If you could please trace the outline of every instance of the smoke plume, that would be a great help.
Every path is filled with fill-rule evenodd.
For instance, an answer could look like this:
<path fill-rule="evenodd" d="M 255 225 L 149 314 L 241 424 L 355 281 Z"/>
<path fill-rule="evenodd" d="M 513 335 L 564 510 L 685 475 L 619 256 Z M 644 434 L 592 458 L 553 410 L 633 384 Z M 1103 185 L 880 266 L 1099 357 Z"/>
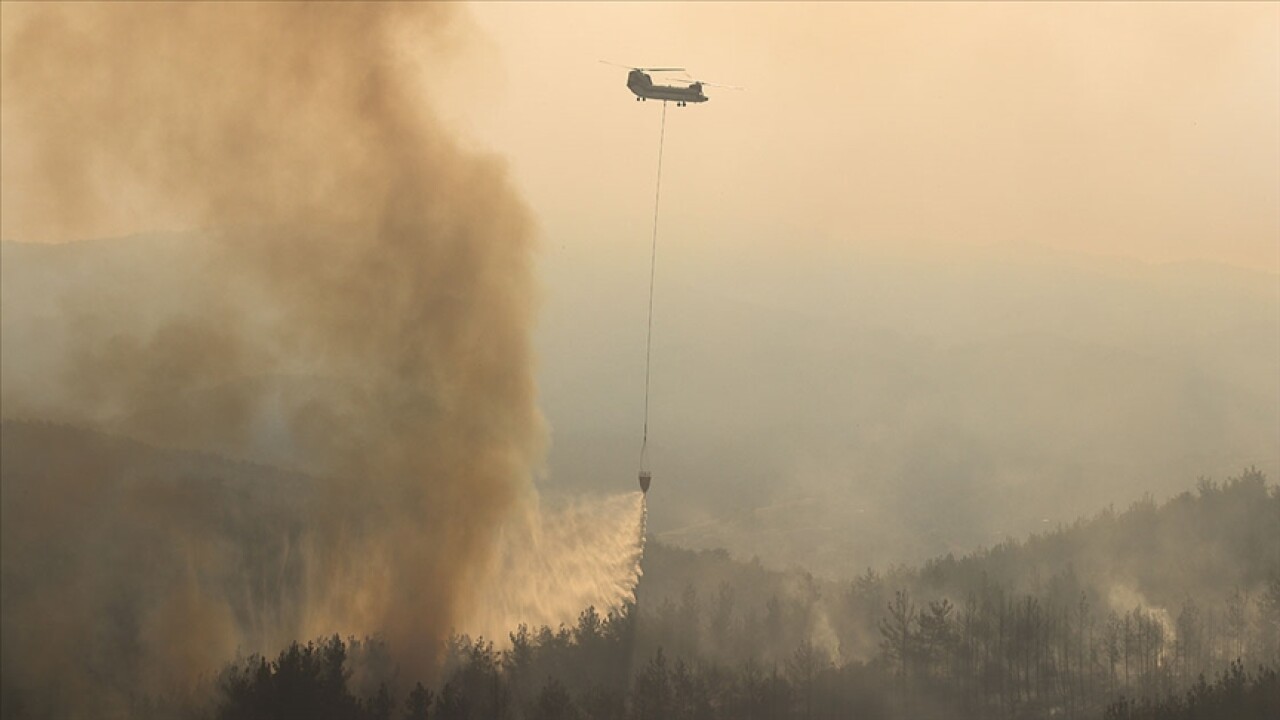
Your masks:
<path fill-rule="evenodd" d="M 529 333 L 535 307 L 530 216 L 495 159 L 465 152 L 433 117 L 421 78 L 465 32 L 451 6 L 340 4 L 4 6 L 2 236 L 45 241 L 180 229 L 177 276 L 189 277 L 179 308 L 85 306 L 48 293 L 46 314 L 64 314 L 71 329 L 56 384 L 64 399 L 60 419 L 90 423 L 153 445 L 271 459 L 319 480 L 240 469 L 266 476 L 228 504 L 227 487 L 210 485 L 202 498 L 129 464 L 132 450 L 95 439 L 96 450 L 45 466 L 43 456 L 5 458 L 4 691 L 21 690 L 29 707 L 72 716 L 77 688 L 50 684 L 75 647 L 132 647 L 129 654 L 100 659 L 76 681 L 156 691 L 208 671 L 233 655 L 329 633 L 383 633 L 409 673 L 431 673 L 446 633 L 479 622 L 563 620 L 565 607 L 547 611 L 527 596 L 500 600 L 500 620 L 475 621 L 466 609 L 487 606 L 481 594 L 505 586 L 495 568 L 525 567 L 534 552 L 551 570 L 572 539 L 609 532 L 583 509 L 543 519 L 532 483 L 547 441 L 536 403 Z M 635 584 L 637 546 L 633 522 L 600 580 L 569 589 L 568 602 L 617 603 Z M 40 406 L 12 382 L 5 389 L 6 412 Z M 121 312 L 135 314 L 144 333 L 103 330 Z M 536 540 L 515 557 L 500 544 L 503 534 Z"/>

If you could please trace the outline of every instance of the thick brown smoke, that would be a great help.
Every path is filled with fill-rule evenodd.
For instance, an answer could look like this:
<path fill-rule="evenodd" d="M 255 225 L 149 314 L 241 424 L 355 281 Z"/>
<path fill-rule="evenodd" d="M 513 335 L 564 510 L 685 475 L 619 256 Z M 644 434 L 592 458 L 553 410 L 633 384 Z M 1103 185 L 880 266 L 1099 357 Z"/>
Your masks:
<path fill-rule="evenodd" d="M 30 566 L 23 551 L 113 512 L 97 483 L 103 467 L 67 457 L 48 470 L 45 496 L 5 496 L 6 585 L 4 657 L 6 686 L 53 674 L 59 651 L 100 636 L 125 603 L 114 583 L 149 578 L 147 609 L 129 616 L 138 626 L 132 651 L 142 689 L 210 669 L 233 653 L 324 633 L 386 633 L 412 671 L 429 672 L 442 638 L 459 619 L 474 577 L 493 552 L 494 528 L 526 499 L 545 444 L 531 370 L 530 328 L 534 298 L 530 219 L 496 161 L 466 153 L 434 121 L 421 88 L 422 58 L 451 41 L 457 19 L 441 5 L 275 4 L 103 5 L 4 7 L 3 88 L 3 236 L 9 240 L 69 239 L 158 230 L 182 230 L 203 285 L 181 317 L 165 319 L 144 336 L 103 336 L 86 310 L 62 385 L 80 416 L 154 444 L 245 456 L 271 424 L 286 461 L 326 480 L 289 510 L 303 519 L 287 541 L 271 541 L 297 582 L 286 591 L 247 587 L 241 560 L 216 531 L 234 512 L 183 494 L 159 498 L 138 479 L 106 535 L 163 539 L 143 557 L 115 558 L 94 577 Z M 23 388 L 6 387 L 6 402 L 17 402 Z"/>

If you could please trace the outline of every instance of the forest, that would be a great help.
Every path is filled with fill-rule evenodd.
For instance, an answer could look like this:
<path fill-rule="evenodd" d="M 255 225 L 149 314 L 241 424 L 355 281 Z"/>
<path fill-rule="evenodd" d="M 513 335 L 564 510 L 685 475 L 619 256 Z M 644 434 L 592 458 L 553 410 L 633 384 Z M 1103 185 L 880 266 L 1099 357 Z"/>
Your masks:
<path fill-rule="evenodd" d="M 651 542 L 637 602 L 611 612 L 586 609 L 573 627 L 517 628 L 502 642 L 456 635 L 449 644 L 441 681 L 432 687 L 399 675 L 392 659 L 394 639 L 336 637 L 291 646 L 274 659 L 254 656 L 230 664 L 217 678 L 213 697 L 217 719 L 299 717 L 330 718 L 694 719 L 933 718 L 1270 718 L 1280 714 L 1280 490 L 1252 468 L 1220 484 L 1209 480 L 1161 505 L 1147 497 L 1121 512 L 1111 509 L 1020 542 L 1011 540 L 958 558 L 948 555 L 914 568 L 867 569 L 844 583 L 819 579 L 799 569 L 779 571 L 732 559 L 722 551 L 691 552 Z"/>

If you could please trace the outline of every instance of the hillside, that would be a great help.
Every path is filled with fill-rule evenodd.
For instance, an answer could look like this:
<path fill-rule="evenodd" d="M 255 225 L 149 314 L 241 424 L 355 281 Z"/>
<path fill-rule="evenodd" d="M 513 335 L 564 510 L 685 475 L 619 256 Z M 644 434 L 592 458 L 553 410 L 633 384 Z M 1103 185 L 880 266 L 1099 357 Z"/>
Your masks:
<path fill-rule="evenodd" d="M 1109 509 L 1056 529 L 963 554 L 936 557 L 918 567 L 900 565 L 847 571 L 840 580 L 815 577 L 802 566 L 785 571 L 742 560 L 725 550 L 691 550 L 650 539 L 636 604 L 623 618 L 603 618 L 601 633 L 628 616 L 633 624 L 620 675 L 652 659 L 659 648 L 691 667 L 732 666 L 744 659 L 791 668 L 798 647 L 816 652 L 818 667 L 830 667 L 830 682 L 864 688 L 861 701 L 890 712 L 892 703 L 871 688 L 901 660 L 884 642 L 897 592 L 909 613 L 910 663 L 935 663 L 911 671 L 920 692 L 952 707 L 965 692 L 960 655 L 936 655 L 925 614 L 950 606 L 944 614 L 947 654 L 979 641 L 979 630 L 1008 613 L 1008 622 L 1027 622 L 1026 611 L 1039 618 L 1035 637 L 1041 637 L 1034 673 L 1015 660 L 1013 640 L 991 639 L 985 665 L 1022 689 L 1011 695 L 987 690 L 981 700 L 969 698 L 992 712 L 1073 702 L 1073 713 L 1099 711 L 1121 692 L 1156 700 L 1202 673 L 1222 672 L 1237 655 L 1251 662 L 1280 663 L 1280 492 L 1256 470 L 1220 483 L 1204 482 L 1162 504 L 1146 498 L 1122 511 Z M 131 618 L 162 612 L 173 602 L 197 602 L 191 595 L 140 597 L 133 588 L 175 584 L 206 592 L 252 588 L 231 605 L 240 616 L 235 621 L 260 628 L 298 627 L 288 617 L 289 598 L 304 590 L 303 569 L 290 559 L 289 546 L 305 541 L 308 488 L 321 480 L 210 454 L 168 450 L 72 427 L 30 422 L 0 423 L 0 490 L 3 491 L 3 542 L 6 548 L 1 583 L 6 611 L 6 679 L 28 667 L 10 654 L 36 647 L 61 653 L 89 652 L 87 660 L 124 697 L 136 691 L 127 638 L 99 636 L 87 646 L 87 631 L 51 637 L 10 622 L 39 612 L 32 604 L 50 593 L 77 593 L 81 618 L 113 613 L 129 626 Z M 1138 646 L 1126 645 L 1125 628 L 1149 628 L 1155 643 L 1143 646 L 1142 672 L 1125 676 L 1118 665 L 1129 652 L 1138 663 Z M 264 647 L 286 645 L 294 637 L 259 637 Z M 1060 678 L 1072 676 L 1092 690 L 1070 690 Z M 1095 661 L 1083 667 L 1072 653 L 1077 646 Z M 527 641 L 539 647 L 551 637 L 536 633 Z M 215 641 L 215 635 L 197 635 L 196 642 Z M 25 700 L 5 692 L 6 704 Z M 558 667 L 572 667 L 572 651 Z"/>
<path fill-rule="evenodd" d="M 692 551 L 651 542 L 636 605 L 621 613 L 584 612 L 575 627 L 521 629 L 508 649 L 468 637 L 454 641 L 448 673 L 432 707 L 440 717 L 464 717 L 468 706 L 483 716 L 628 718 L 663 717 L 758 719 L 855 717 L 875 719 L 1104 718 L 1271 718 L 1280 710 L 1280 556 L 1280 490 L 1252 469 L 1219 485 L 1207 481 L 1163 504 L 1142 500 L 1121 513 L 1110 509 L 1061 528 L 963 555 L 935 558 L 918 567 L 869 569 L 850 581 L 823 581 L 799 568 L 784 572 L 733 559 L 723 550 Z"/>
<path fill-rule="evenodd" d="M 3 717 L 17 717 L 15 708 L 25 707 L 36 716 L 66 716 L 71 698 L 57 691 L 58 683 L 82 674 L 95 678 L 96 699 L 106 713 L 130 713 L 115 704 L 138 694 L 181 685 L 180 677 L 143 677 L 140 658 L 151 643 L 173 643 L 195 657 L 215 656 L 224 663 L 243 641 L 246 649 L 280 646 L 296 639 L 298 598 L 305 592 L 305 569 L 295 548 L 304 540 L 312 478 L 213 455 L 164 449 L 92 431 L 45 423 L 0 422 L 0 542 L 5 547 L 0 572 L 0 597 L 3 601 Z M 175 625 L 185 611 L 202 619 L 196 626 Z M 105 616 L 115 620 L 111 625 L 98 625 Z"/>
<path fill-rule="evenodd" d="M 654 673 L 660 647 L 678 662 L 671 681 L 687 672 L 688 702 L 717 702 L 704 696 L 727 671 L 733 688 L 751 687 L 753 668 L 785 668 L 765 717 L 837 716 L 856 710 L 862 717 L 1010 718 L 1071 717 L 1217 717 L 1210 708 L 1235 709 L 1233 717 L 1263 718 L 1280 709 L 1275 667 L 1280 666 L 1280 489 L 1251 469 L 1220 485 L 1207 481 L 1161 505 L 1146 498 L 1120 513 L 1109 509 L 1065 527 L 966 554 L 932 558 L 921 567 L 870 568 L 851 580 L 823 581 L 800 569 L 780 573 L 731 559 L 724 551 L 693 551 L 651 545 L 636 610 L 636 657 L 649 658 L 641 677 Z"/>
<path fill-rule="evenodd" d="M 1280 475 L 1280 337 L 1275 332 L 1280 286 L 1269 274 L 1210 264 L 1154 265 L 1006 245 L 938 262 L 867 255 L 803 254 L 751 270 L 751 247 L 730 258 L 700 258 L 671 266 L 657 296 L 650 454 L 655 475 L 649 518 L 652 534 L 682 548 L 724 548 L 776 568 L 799 563 L 824 576 L 845 576 L 851 567 L 914 563 L 1054 527 L 1113 503 L 1170 498 L 1201 476 L 1220 480 L 1247 464 Z M 253 437 L 222 446 L 264 462 L 306 469 L 282 431 L 281 408 L 360 391 L 360 377 L 317 376 L 300 357 L 288 371 L 243 375 L 196 387 L 175 378 L 165 392 L 130 398 L 97 397 L 77 383 L 78 370 L 111 361 L 123 349 L 149 348 L 156 364 L 148 377 L 163 377 L 167 324 L 212 303 L 255 303 L 252 294 L 229 293 L 204 273 L 211 250 L 198 236 L 153 235 L 46 246 L 0 242 L 0 377 L 5 418 L 38 417 L 123 431 L 131 426 L 162 430 L 182 410 L 227 411 L 228 398 L 258 398 Z M 549 421 L 552 445 L 541 487 L 545 495 L 611 494 L 633 487 L 644 342 L 642 306 L 626 301 L 634 269 L 605 263 L 592 278 L 565 271 L 550 257 L 544 269 L 551 288 L 538 325 L 540 403 Z M 694 271 L 719 261 L 724 272 Z"/>
<path fill-rule="evenodd" d="M 878 624 L 895 592 L 904 591 L 923 608 L 927 602 L 946 598 L 957 608 L 994 592 L 1007 598 L 1032 597 L 1059 611 L 1077 607 L 1082 599 L 1099 617 L 1142 609 L 1160 617 L 1174 642 L 1178 615 L 1192 607 L 1211 624 L 1224 622 L 1231 608 L 1248 606 L 1250 643 L 1261 658 L 1280 650 L 1280 616 L 1264 621 L 1263 614 L 1279 611 L 1280 591 L 1280 490 L 1257 471 L 1249 470 L 1221 484 L 1207 481 L 1161 505 L 1146 498 L 1123 511 L 1109 509 L 1053 530 L 962 554 L 934 557 L 919 566 L 894 565 L 848 571 L 839 581 L 812 576 L 802 565 L 787 571 L 766 570 L 756 561 L 735 560 L 724 550 L 691 551 L 653 541 L 646 550 L 645 573 L 637 594 L 640 614 L 665 612 L 693 601 L 707 614 L 731 597 L 735 622 L 768 616 L 771 601 L 794 609 L 807 619 L 777 651 L 784 655 L 802 639 L 821 644 L 834 658 L 872 660 L 879 652 Z M 1233 655 L 1225 646 L 1216 649 L 1222 664 Z"/>

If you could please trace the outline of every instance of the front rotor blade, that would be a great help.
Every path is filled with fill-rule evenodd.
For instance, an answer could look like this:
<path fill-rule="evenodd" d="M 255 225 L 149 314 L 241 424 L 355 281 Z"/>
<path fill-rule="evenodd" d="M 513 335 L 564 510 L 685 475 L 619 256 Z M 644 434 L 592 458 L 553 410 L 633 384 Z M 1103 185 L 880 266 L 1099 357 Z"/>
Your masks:
<path fill-rule="evenodd" d="M 696 81 L 703 85 L 738 90 L 744 90 L 745 88 L 738 86 L 729 85 L 718 83 L 711 82 L 707 81 Z"/>

